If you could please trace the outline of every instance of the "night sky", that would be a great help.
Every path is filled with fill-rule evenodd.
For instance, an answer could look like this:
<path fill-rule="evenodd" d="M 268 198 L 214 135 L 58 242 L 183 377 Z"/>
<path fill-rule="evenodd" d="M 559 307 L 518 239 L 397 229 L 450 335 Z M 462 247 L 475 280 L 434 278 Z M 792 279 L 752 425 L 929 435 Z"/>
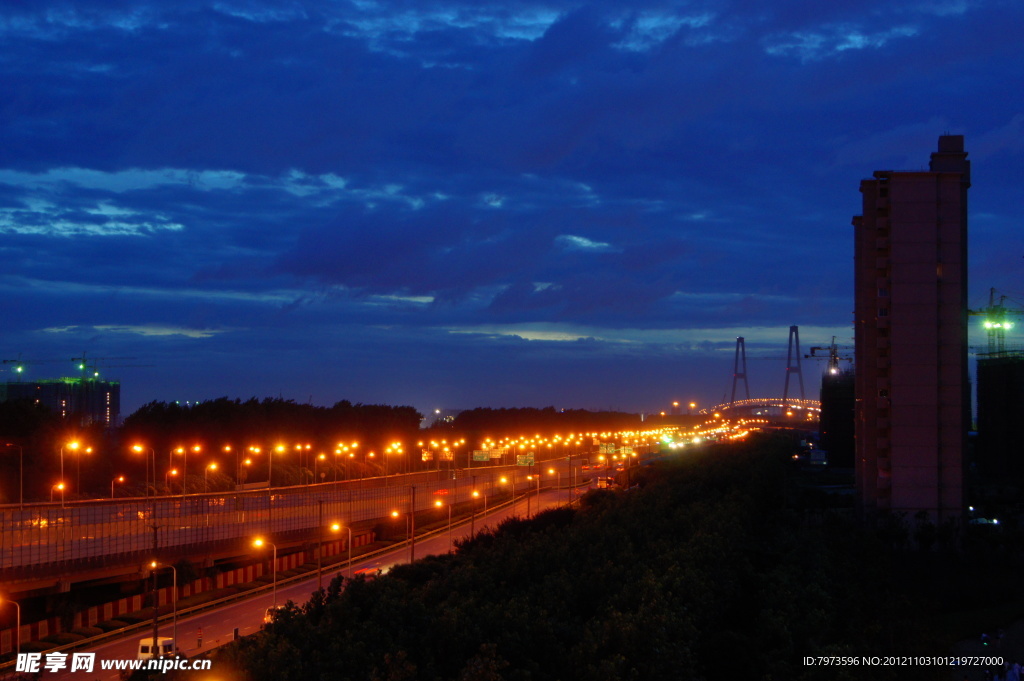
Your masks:
<path fill-rule="evenodd" d="M 746 337 L 752 394 L 782 395 L 788 326 L 799 325 L 803 352 L 832 340 L 852 346 L 852 216 L 860 211 L 859 181 L 877 169 L 924 170 L 941 133 L 964 134 L 972 167 L 970 254 L 972 308 L 986 304 L 990 286 L 1023 301 L 1024 5 L 1020 0 L 580 2 L 272 1 L 191 2 L 7 0 L 0 10 L 0 352 L 3 359 L 61 360 L 27 365 L 25 379 L 72 375 L 70 358 L 87 352 L 104 376 L 121 380 L 124 414 L 151 400 L 276 397 L 327 406 L 339 401 L 412 405 L 421 410 L 524 406 L 655 411 L 677 400 L 710 406 L 730 391 L 735 336 Z M 816 397 L 820 362 L 803 365 L 808 397 Z"/>

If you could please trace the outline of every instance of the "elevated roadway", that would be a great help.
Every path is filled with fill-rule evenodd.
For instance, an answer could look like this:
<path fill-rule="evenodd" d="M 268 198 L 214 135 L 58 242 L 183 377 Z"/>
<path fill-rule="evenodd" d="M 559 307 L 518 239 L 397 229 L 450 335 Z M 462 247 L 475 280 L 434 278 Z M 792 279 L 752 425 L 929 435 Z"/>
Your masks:
<path fill-rule="evenodd" d="M 735 423 L 740 421 L 772 427 L 816 428 L 820 417 L 821 405 L 818 400 L 809 400 L 773 398 L 755 398 L 723 403 L 710 408 L 701 410 L 702 414 L 711 418 L 718 417 Z"/>
<path fill-rule="evenodd" d="M 305 603 L 317 587 L 318 575 L 314 572 L 303 576 L 280 581 L 275 590 L 273 585 L 265 585 L 254 596 L 213 607 L 202 607 L 199 612 L 182 612 L 176 619 L 164 614 L 159 629 L 159 637 L 176 637 L 178 649 L 193 658 L 232 641 L 237 630 L 239 636 L 253 634 L 261 627 L 265 611 L 273 602 L 275 591 L 277 603 L 282 604 L 289 600 L 299 604 Z M 91 680 L 117 681 L 121 678 L 118 671 L 100 669 L 104 660 L 134 660 L 137 655 L 139 638 L 152 636 L 152 628 L 147 624 L 140 624 L 136 629 L 115 640 L 106 639 L 92 644 L 84 642 L 73 647 L 61 648 L 70 656 L 71 651 L 96 653 L 95 670 L 89 674 L 65 670 L 43 675 L 54 680 L 86 677 Z M 522 517 L 527 514 L 527 503 L 521 499 L 517 504 L 506 503 L 499 507 L 477 515 L 472 523 L 467 519 L 454 521 L 450 530 L 442 528 L 416 538 L 416 556 L 445 554 L 451 550 L 454 542 L 515 515 Z M 337 563 L 324 571 L 324 586 L 336 575 L 371 573 L 410 561 L 408 541 L 400 545 L 354 558 L 351 566 Z M 541 509 L 564 505 L 572 497 L 568 490 L 541 490 L 532 500 L 531 514 Z M 217 677 L 218 669 L 211 669 L 212 677 Z"/>
<path fill-rule="evenodd" d="M 538 479 L 519 466 L 500 466 L 424 472 L 406 475 L 248 491 L 109 500 L 0 506 L 0 579 L 9 595 L 70 590 L 75 583 L 137 572 L 140 565 L 156 555 L 165 563 L 182 556 L 224 559 L 250 553 L 252 537 L 262 535 L 300 543 L 314 541 L 326 523 L 338 522 L 347 528 L 370 528 L 395 513 L 404 516 L 431 511 L 439 501 L 442 506 L 485 505 L 491 498 L 503 498 L 540 487 L 565 487 L 584 476 L 575 457 L 571 468 L 565 458 L 536 464 Z"/>

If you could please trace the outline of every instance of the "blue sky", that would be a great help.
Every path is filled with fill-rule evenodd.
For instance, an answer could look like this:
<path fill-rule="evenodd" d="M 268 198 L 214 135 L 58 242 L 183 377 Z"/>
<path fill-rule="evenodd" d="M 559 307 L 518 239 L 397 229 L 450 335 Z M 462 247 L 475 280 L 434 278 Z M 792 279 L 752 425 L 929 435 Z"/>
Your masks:
<path fill-rule="evenodd" d="M 984 305 L 989 286 L 1024 300 L 1021 178 L 1024 174 L 1024 56 L 1019 39 L 1024 6 L 1016 0 L 643 2 L 466 2 L 390 1 L 57 2 L 34 0 L 0 6 L 0 351 L 5 359 L 134 358 L 97 360 L 103 375 L 121 380 L 125 413 L 148 401 L 277 396 L 328 405 L 342 399 L 433 408 L 535 406 L 656 411 L 675 400 L 717 403 L 730 389 L 735 337 L 746 337 L 752 393 L 775 396 L 782 392 L 788 326 L 800 325 L 802 346 L 852 342 L 852 216 L 860 210 L 858 182 L 876 169 L 924 169 L 939 134 L 964 134 L 972 165 L 970 256 L 972 306 Z M 28 366 L 27 378 L 69 373 L 53 362 Z M 807 361 L 803 374 L 812 398 L 821 367 Z"/>

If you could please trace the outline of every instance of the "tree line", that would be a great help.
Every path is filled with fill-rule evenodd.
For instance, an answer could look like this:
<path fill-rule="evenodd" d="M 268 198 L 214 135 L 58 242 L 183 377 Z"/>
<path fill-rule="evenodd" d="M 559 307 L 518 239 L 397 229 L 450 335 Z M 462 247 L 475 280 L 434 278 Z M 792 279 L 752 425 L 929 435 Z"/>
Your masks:
<path fill-rule="evenodd" d="M 725 445 L 640 470 L 636 488 L 628 492 L 591 491 L 579 508 L 548 511 L 530 520 L 511 520 L 458 546 L 458 552 L 398 566 L 374 580 L 335 581 L 302 606 L 288 605 L 264 631 L 223 648 L 213 663 L 221 676 L 252 681 L 297 681 L 309 679 L 507 681 L 661 679 L 701 680 L 768 679 L 934 679 L 936 668 L 819 668 L 803 664 L 804 656 L 946 655 L 960 633 L 948 623 L 965 609 L 989 607 L 998 590 L 1003 598 L 1020 594 L 1014 573 L 960 554 L 894 546 L 889 538 L 853 524 L 834 502 L 809 504 L 786 464 L 793 444 L 776 436 L 745 445 Z"/>

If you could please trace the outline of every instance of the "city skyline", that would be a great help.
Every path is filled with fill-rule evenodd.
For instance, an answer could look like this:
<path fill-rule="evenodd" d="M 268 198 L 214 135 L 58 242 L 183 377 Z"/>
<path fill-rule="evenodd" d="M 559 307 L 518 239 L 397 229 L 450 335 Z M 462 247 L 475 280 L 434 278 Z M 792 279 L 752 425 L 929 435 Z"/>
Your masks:
<path fill-rule="evenodd" d="M 964 134 L 973 165 L 968 305 L 985 306 L 990 286 L 1023 302 L 1020 174 L 1024 99 L 1015 85 L 1024 75 L 1015 36 L 1024 8 L 1006 1 L 934 1 L 898 8 L 878 2 L 836 7 L 809 3 L 639 2 L 627 10 L 603 3 L 297 3 L 291 2 L 91 3 L 87 10 L 59 1 L 0 9 L 6 56 L 0 62 L 0 210 L 2 359 L 69 360 L 26 367 L 25 381 L 73 374 L 69 358 L 87 353 L 107 378 L 123 381 L 122 414 L 146 402 L 280 396 L 298 401 L 409 404 L 419 409 L 523 406 L 658 411 L 677 401 L 709 406 L 729 391 L 736 335 L 746 338 L 752 395 L 781 396 L 788 326 L 799 325 L 803 351 L 832 341 L 852 347 L 854 191 L 869 169 L 913 170 L 942 133 Z M 808 397 L 816 397 L 819 364 L 804 360 Z"/>

